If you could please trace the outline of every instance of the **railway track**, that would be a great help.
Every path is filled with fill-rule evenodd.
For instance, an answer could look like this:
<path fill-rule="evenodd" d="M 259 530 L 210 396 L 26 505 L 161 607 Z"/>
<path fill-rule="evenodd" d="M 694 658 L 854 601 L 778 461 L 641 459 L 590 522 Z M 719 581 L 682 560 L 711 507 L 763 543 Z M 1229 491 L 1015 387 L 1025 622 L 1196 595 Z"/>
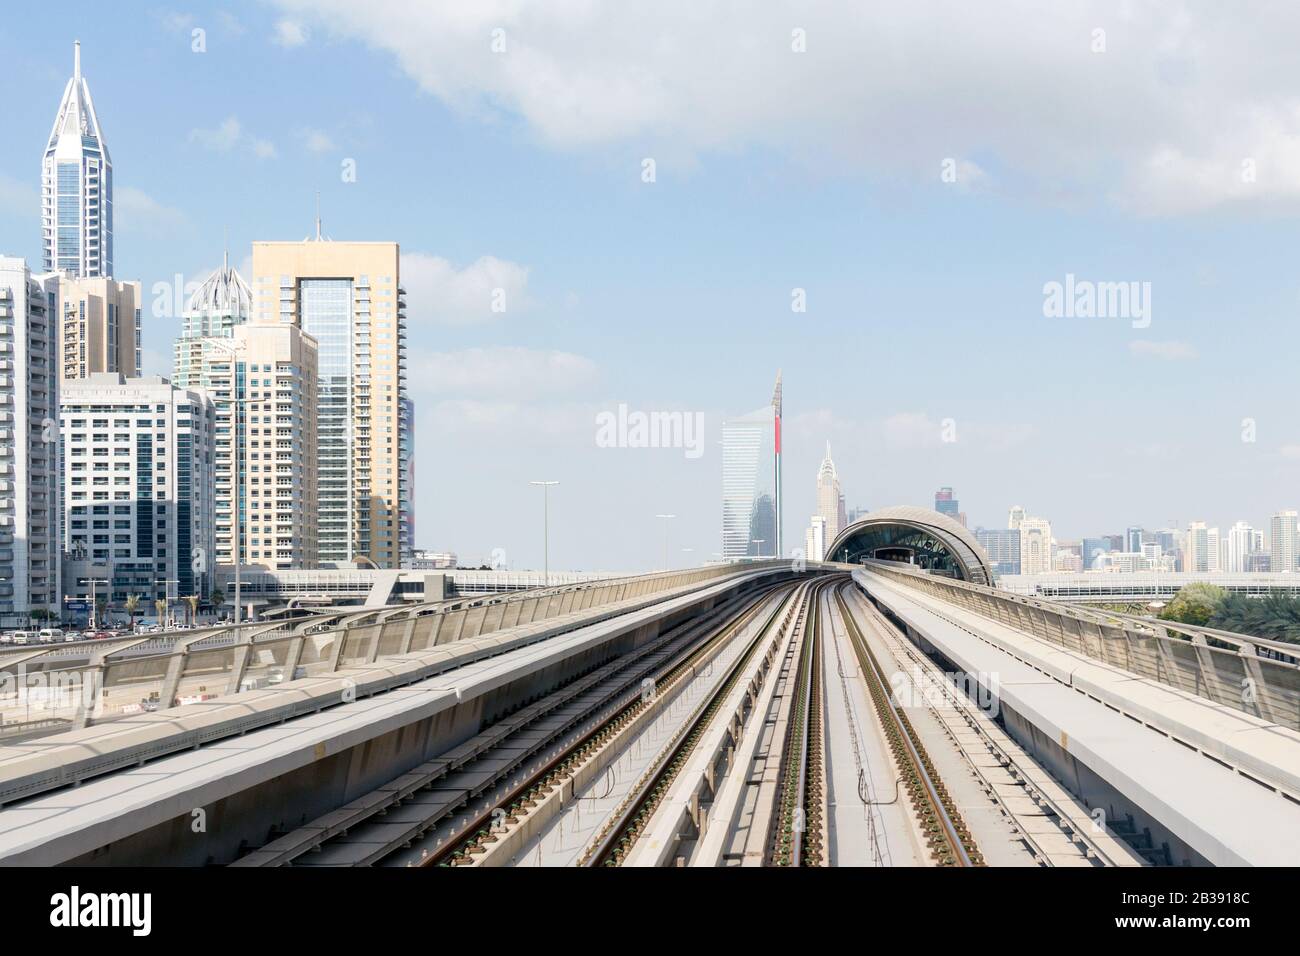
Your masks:
<path fill-rule="evenodd" d="M 891 698 L 887 675 L 870 647 L 844 597 L 848 584 L 835 589 L 834 600 L 849 637 L 871 700 L 930 853 L 935 863 L 941 866 L 983 866 L 983 857 L 906 714 Z"/>
<path fill-rule="evenodd" d="M 710 613 L 705 619 L 686 622 L 642 646 L 572 680 L 535 701 L 505 715 L 466 742 L 347 805 L 282 836 L 233 863 L 237 866 L 286 865 L 297 861 L 317 864 L 367 827 L 391 829 L 394 815 L 404 818 L 398 833 L 371 843 L 339 865 L 370 865 L 378 863 L 424 836 L 484 793 L 491 793 L 550 748 L 561 755 L 544 763 L 551 771 L 566 757 L 574 757 L 641 701 L 646 681 L 659 682 L 680 671 L 735 627 L 735 615 L 745 620 L 764 600 L 768 590 L 733 599 Z M 455 848 L 472 841 L 479 828 L 471 828 L 456 841 Z M 503 800 L 489 801 L 487 816 L 499 810 Z M 437 852 L 426 863 L 447 861 L 448 854 Z M 530 782 L 540 774 L 526 775 Z"/>
<path fill-rule="evenodd" d="M 822 679 L 821 604 L 829 582 L 819 582 L 810 589 L 809 598 L 801 613 L 801 637 L 791 650 L 798 658 L 777 786 L 777 808 L 773 816 L 765 857 L 765 865 L 786 867 L 819 866 L 826 864 L 826 826 L 824 760 L 824 705 Z"/>
<path fill-rule="evenodd" d="M 643 694 L 618 709 L 560 750 L 546 763 L 513 786 L 507 793 L 490 803 L 454 837 L 420 859 L 418 866 L 472 866 L 497 843 L 506 839 L 542 801 L 574 778 L 588 764 L 609 748 L 615 747 L 638 726 L 642 717 L 650 712 L 653 700 Z M 737 617 L 714 628 L 705 639 L 691 647 L 654 677 L 655 697 L 671 695 L 680 683 L 694 677 L 697 669 L 740 632 L 759 614 L 767 598 L 774 592 L 792 590 L 794 585 L 783 585 L 761 593 Z"/>
<path fill-rule="evenodd" d="M 776 609 L 704 701 L 699 705 L 670 742 L 657 757 L 578 860 L 578 866 L 615 867 L 626 862 L 635 845 L 647 827 L 681 771 L 716 718 L 724 712 L 723 705 L 748 674 L 750 691 L 747 699 L 752 705 L 755 688 L 776 658 L 784 637 L 797 623 L 799 614 L 805 613 L 810 592 L 818 585 L 805 584 L 800 586 Z"/>
<path fill-rule="evenodd" d="M 1016 835 L 1041 866 L 1140 866 L 1145 861 L 1108 829 L 1098 827 L 1089 810 L 1036 763 L 989 713 L 955 685 L 936 663 L 903 636 L 890 620 L 859 591 L 851 597 L 883 646 L 901 668 L 906 664 L 913 668 L 912 681 L 923 680 L 926 692 L 922 696 L 944 733 L 965 760 L 980 787 L 1002 813 Z"/>

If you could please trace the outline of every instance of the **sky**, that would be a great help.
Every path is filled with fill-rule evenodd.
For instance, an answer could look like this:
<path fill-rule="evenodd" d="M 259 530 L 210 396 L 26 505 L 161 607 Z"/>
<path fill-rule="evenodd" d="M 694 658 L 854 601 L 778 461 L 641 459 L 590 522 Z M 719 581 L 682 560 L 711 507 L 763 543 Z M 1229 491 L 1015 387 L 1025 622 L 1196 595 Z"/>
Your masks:
<path fill-rule="evenodd" d="M 1300 69 L 1293 54 L 1300 8 L 1278 3 L 974 3 L 599 2 L 275 0 L 207 5 L 11 4 L 0 22 L 5 109 L 0 157 L 0 252 L 39 261 L 39 159 L 70 69 L 75 38 L 115 168 L 115 277 L 144 284 L 144 372 L 170 374 L 176 292 L 219 266 L 225 241 L 246 279 L 253 240 L 299 240 L 313 233 L 318 191 L 324 234 L 336 240 L 397 240 L 408 304 L 409 390 L 416 403 L 416 546 L 526 569 L 542 565 L 542 494 L 529 480 L 560 481 L 550 492 L 550 566 L 590 571 L 661 567 L 667 521 L 669 564 L 709 561 L 721 548 L 721 421 L 765 405 L 779 368 L 785 383 L 785 542 L 801 547 L 828 441 L 851 509 L 932 503 L 935 489 L 951 485 L 972 526 L 1003 527 L 1012 504 L 1049 519 L 1059 540 L 1202 521 L 1222 527 L 1300 505 L 1300 425 L 1296 413 L 1297 222 L 1300 215 Z M 699 449 L 603 447 L 596 422 L 623 403 L 631 411 L 688 413 L 704 423 Z M 1131 302 L 1048 314 L 1051 284 L 1134 283 Z"/>

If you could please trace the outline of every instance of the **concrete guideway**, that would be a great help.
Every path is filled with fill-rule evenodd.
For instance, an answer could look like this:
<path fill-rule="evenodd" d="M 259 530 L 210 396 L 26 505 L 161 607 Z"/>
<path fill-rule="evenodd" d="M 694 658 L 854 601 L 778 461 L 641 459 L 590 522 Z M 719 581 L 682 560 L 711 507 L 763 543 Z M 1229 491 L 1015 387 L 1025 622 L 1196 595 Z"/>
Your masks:
<path fill-rule="evenodd" d="M 326 811 L 335 794 L 363 786 L 387 765 L 403 773 L 437 754 L 440 734 L 460 734 L 491 695 L 574 665 L 619 639 L 671 617 L 709 606 L 734 591 L 789 572 L 757 566 L 647 598 L 632 598 L 623 606 L 515 628 L 417 654 L 389 658 L 323 678 L 297 681 L 278 689 L 251 692 L 185 710 L 183 716 L 162 711 L 0 751 L 1 792 L 38 794 L 0 813 L 0 862 L 50 863 L 73 859 L 153 828 L 188 830 L 183 821 L 195 809 L 211 808 L 296 776 L 308 788 L 290 787 L 299 814 L 315 805 Z M 232 853 L 240 841 L 239 828 L 225 825 L 218 840 L 182 838 L 168 853 L 198 862 Z M 392 742 L 374 753 L 374 767 L 331 778 L 336 769 L 350 765 L 354 747 L 384 738 Z M 249 834 L 266 831 L 266 824 L 250 825 L 262 810 L 284 812 L 265 800 L 239 810 L 250 815 Z M 421 746 L 402 745 L 404 727 L 423 725 Z M 39 796 L 41 790 L 87 776 L 99 776 L 75 788 Z M 129 768 L 155 753 L 159 756 L 141 766 Z"/>
<path fill-rule="evenodd" d="M 990 865 L 1097 866 L 1143 866 L 1145 861 L 1129 847 L 1091 817 L 1089 810 L 1042 770 L 998 724 L 995 717 L 952 684 L 951 679 L 855 590 L 847 600 L 875 648 L 890 658 L 895 689 L 903 691 L 912 702 L 908 710 L 920 719 L 920 711 L 929 711 L 933 736 L 946 736 L 987 800 L 967 789 L 962 810 L 990 858 Z M 955 788 L 963 776 L 958 768 L 945 777 Z"/>
<path fill-rule="evenodd" d="M 1045 769 L 1090 808 L 1100 808 L 1117 833 L 1121 823 L 1148 833 L 1155 856 L 1163 846 L 1172 859 L 1220 865 L 1293 865 L 1300 860 L 1300 805 L 1273 789 L 1291 783 L 1300 769 L 1300 743 L 1293 731 L 1070 652 L 907 586 L 895 578 L 864 569 L 854 575 L 867 592 L 906 626 L 912 640 L 943 655 L 959 672 L 993 683 L 1008 733 Z M 1234 757 L 1248 759 L 1249 773 L 1229 761 Z"/>

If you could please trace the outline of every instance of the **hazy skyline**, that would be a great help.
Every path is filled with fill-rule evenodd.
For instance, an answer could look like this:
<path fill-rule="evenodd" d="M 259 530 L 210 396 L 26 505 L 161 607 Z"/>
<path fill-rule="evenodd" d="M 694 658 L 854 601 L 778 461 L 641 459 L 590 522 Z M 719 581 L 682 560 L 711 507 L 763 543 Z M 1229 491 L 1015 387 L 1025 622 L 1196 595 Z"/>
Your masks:
<path fill-rule="evenodd" d="M 796 547 L 815 508 L 816 469 L 829 439 L 849 508 L 932 503 L 935 489 L 951 485 L 971 526 L 1004 527 L 1008 507 L 1019 503 L 1066 539 L 1199 521 L 1222 528 L 1300 504 L 1300 425 L 1292 414 L 1291 359 L 1300 282 L 1288 259 L 1300 213 L 1300 77 L 1290 45 L 1300 12 L 1262 4 L 1219 11 L 1187 3 L 1098 3 L 1060 11 L 1025 2 L 985 11 L 954 3 L 910 4 L 871 13 L 779 2 L 736 16 L 733 6 L 581 4 L 543 11 L 486 5 L 446 14 L 417 2 L 326 2 L 114 10 L 83 3 L 6 10 L 0 33 L 10 54 L 0 174 L 0 252 L 40 263 L 39 162 L 77 40 L 116 173 L 115 277 L 144 284 L 144 372 L 168 374 L 180 315 L 152 316 L 155 283 L 200 282 L 221 260 L 224 233 L 245 277 L 252 240 L 298 240 L 312 232 L 317 190 L 327 237 L 400 242 L 408 303 L 410 391 L 417 404 L 416 544 L 480 563 L 499 549 L 512 567 L 541 567 L 541 499 L 528 479 L 551 479 L 551 567 L 621 570 L 660 565 L 666 512 L 675 560 L 697 562 L 721 550 L 721 420 L 765 405 L 778 367 L 784 371 L 785 542 Z M 702 455 L 677 448 L 601 448 L 596 421 L 619 407 L 702 416 Z M 1045 287 L 1075 281 L 1145 285 L 1144 315 L 1047 317 Z"/>

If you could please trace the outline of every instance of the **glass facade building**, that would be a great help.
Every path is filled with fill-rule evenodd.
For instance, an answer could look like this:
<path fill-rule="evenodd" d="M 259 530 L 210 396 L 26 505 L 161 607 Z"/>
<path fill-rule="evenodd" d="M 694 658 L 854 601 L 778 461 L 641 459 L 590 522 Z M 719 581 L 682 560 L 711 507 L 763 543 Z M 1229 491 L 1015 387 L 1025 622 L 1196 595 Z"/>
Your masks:
<path fill-rule="evenodd" d="M 113 170 L 108 148 L 103 138 L 91 95 L 80 69 L 80 43 L 74 47 L 74 74 L 67 84 L 45 149 L 42 166 L 42 237 L 44 270 L 76 277 L 110 277 L 113 272 Z"/>
<path fill-rule="evenodd" d="M 319 515 L 318 534 L 319 560 L 323 562 L 343 562 L 351 559 L 351 451 L 353 348 L 352 280 L 344 278 L 300 279 L 298 290 L 301 328 L 318 341 L 318 400 L 317 453 Z"/>
<path fill-rule="evenodd" d="M 773 405 L 745 416 L 724 422 L 722 430 L 723 458 L 723 504 L 722 557 L 726 560 L 754 557 L 773 557 L 778 554 L 777 527 L 777 504 L 776 411 Z"/>

